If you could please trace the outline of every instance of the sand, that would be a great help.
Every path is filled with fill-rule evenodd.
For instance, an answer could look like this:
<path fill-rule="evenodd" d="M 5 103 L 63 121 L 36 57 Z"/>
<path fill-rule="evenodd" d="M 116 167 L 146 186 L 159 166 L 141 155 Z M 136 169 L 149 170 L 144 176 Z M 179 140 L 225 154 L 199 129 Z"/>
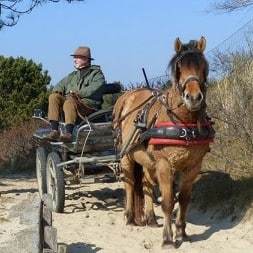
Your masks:
<path fill-rule="evenodd" d="M 95 182 L 95 183 L 67 186 L 66 196 L 65 211 L 63 214 L 53 214 L 53 224 L 57 229 L 58 243 L 66 245 L 69 253 L 84 253 L 99 252 L 112 253 L 152 252 L 157 253 L 161 252 L 194 253 L 246 253 L 253 252 L 253 219 L 247 216 L 240 220 L 231 221 L 231 216 L 224 219 L 216 219 L 213 214 L 215 210 L 209 211 L 205 213 L 201 212 L 191 207 L 187 219 L 187 232 L 190 236 L 191 242 L 185 242 L 177 249 L 161 249 L 163 216 L 159 205 L 155 205 L 155 211 L 158 218 L 159 228 L 126 226 L 124 218 L 123 182 Z M 27 253 L 36 253 L 37 231 L 36 215 L 32 216 L 37 210 L 36 208 L 38 200 L 37 185 L 34 175 L 21 175 L 9 176 L 0 179 L 0 253 L 10 253 L 14 252 Z"/>

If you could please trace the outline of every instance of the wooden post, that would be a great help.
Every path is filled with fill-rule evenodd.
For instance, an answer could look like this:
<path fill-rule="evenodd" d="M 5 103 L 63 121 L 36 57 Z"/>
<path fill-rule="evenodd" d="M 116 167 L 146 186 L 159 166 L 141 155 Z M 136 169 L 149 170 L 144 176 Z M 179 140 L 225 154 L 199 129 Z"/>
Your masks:
<path fill-rule="evenodd" d="M 57 230 L 52 225 L 52 208 L 51 204 L 52 204 L 51 198 L 48 194 L 44 194 L 42 199 L 40 203 L 39 210 L 40 214 L 39 216 L 40 220 L 39 225 L 40 239 L 39 248 L 41 253 L 56 253 L 58 252 L 57 241 Z"/>
<path fill-rule="evenodd" d="M 49 248 L 53 250 L 53 252 L 57 253 L 57 232 L 56 228 L 55 228 L 51 226 L 45 226 L 44 229 L 44 239 L 45 243 Z"/>

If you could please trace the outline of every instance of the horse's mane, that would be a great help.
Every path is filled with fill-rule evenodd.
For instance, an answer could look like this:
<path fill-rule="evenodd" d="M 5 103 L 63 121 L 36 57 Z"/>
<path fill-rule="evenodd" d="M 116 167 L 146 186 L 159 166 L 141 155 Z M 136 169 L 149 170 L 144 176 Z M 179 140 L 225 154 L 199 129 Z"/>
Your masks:
<path fill-rule="evenodd" d="M 197 41 L 193 40 L 192 39 L 189 43 L 185 44 L 183 44 L 181 50 L 173 56 L 169 63 L 168 68 L 171 69 L 171 75 L 174 80 L 178 81 L 178 74 L 179 76 L 178 69 L 178 64 L 179 62 L 182 66 L 186 66 L 195 65 L 198 69 L 200 65 L 204 60 L 205 66 L 205 78 L 207 77 L 209 69 L 209 65 L 204 55 L 197 47 Z"/>

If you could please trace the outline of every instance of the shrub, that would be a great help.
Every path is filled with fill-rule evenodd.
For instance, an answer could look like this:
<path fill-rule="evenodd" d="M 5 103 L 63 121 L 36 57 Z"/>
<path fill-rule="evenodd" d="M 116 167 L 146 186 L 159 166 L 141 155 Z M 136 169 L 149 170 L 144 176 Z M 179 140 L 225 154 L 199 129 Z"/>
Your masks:
<path fill-rule="evenodd" d="M 206 164 L 212 167 L 223 169 L 225 171 L 236 177 L 253 176 L 253 161 L 252 157 L 253 149 L 253 116 L 252 112 L 253 106 L 253 62 L 252 58 L 244 54 L 230 55 L 230 71 L 225 77 L 220 80 L 216 81 L 210 85 L 207 97 L 208 101 L 209 111 L 211 115 L 216 121 L 216 128 L 217 132 L 215 144 L 213 146 L 211 154 Z"/>
<path fill-rule="evenodd" d="M 35 108 L 42 108 L 45 110 L 47 107 L 48 92 L 47 87 L 50 81 L 47 71 L 42 71 L 42 65 L 34 63 L 32 60 L 27 60 L 22 57 L 15 58 L 11 57 L 6 58 L 0 55 L 0 131 L 2 130 L 18 124 L 30 118 Z"/>

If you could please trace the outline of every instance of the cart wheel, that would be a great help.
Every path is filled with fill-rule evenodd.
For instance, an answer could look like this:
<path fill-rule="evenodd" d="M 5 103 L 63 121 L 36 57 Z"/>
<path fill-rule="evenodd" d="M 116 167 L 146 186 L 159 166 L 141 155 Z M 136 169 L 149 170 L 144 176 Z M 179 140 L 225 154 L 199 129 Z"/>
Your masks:
<path fill-rule="evenodd" d="M 64 211 L 65 195 L 65 190 L 64 173 L 62 169 L 61 168 L 57 168 L 57 163 L 58 165 L 61 161 L 61 160 L 59 156 L 56 152 L 52 152 L 48 154 L 46 170 L 47 172 L 47 193 L 51 195 L 52 196 L 53 206 L 53 211 L 58 213 L 62 213 Z"/>
<path fill-rule="evenodd" d="M 46 176 L 46 161 L 47 163 L 46 156 L 46 151 L 44 148 L 40 147 L 39 146 L 36 150 L 36 174 L 38 185 L 38 190 L 41 198 L 42 198 L 43 194 L 47 193 Z"/>

